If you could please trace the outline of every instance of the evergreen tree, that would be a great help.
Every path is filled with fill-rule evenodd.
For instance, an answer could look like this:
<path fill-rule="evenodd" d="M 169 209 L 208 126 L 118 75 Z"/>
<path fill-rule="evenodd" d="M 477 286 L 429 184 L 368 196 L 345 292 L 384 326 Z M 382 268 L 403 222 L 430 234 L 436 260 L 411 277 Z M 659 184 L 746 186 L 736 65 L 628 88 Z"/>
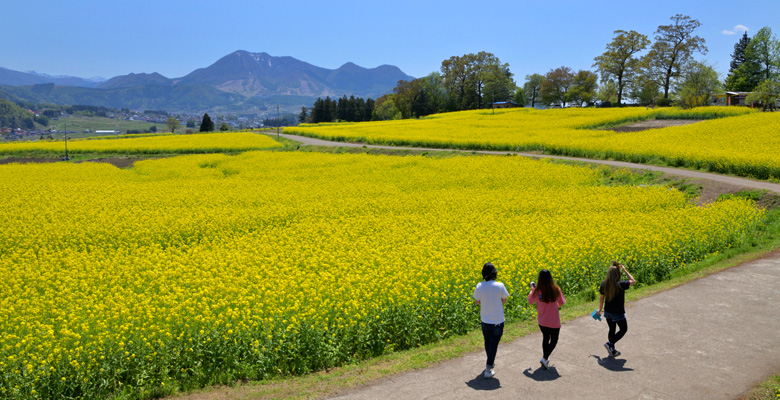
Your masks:
<path fill-rule="evenodd" d="M 750 42 L 750 39 L 747 34 L 747 31 L 745 31 L 742 37 L 734 46 L 734 52 L 731 54 L 732 60 L 730 63 L 729 75 L 733 73 L 745 60 L 745 51 L 747 47 Z"/>
<path fill-rule="evenodd" d="M 204 114 L 200 128 L 200 132 L 210 132 L 214 131 L 214 124 L 210 117 L 209 117 L 207 113 L 204 113 Z"/>

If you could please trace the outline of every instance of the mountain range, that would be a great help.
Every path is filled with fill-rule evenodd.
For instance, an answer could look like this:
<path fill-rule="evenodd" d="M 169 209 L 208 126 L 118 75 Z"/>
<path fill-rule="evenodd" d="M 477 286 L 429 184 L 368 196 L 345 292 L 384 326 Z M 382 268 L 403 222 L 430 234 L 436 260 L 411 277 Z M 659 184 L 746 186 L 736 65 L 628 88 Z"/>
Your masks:
<path fill-rule="evenodd" d="M 398 81 L 415 79 L 394 66 L 386 65 L 368 69 L 349 62 L 334 70 L 318 67 L 291 57 L 275 57 L 265 53 L 253 53 L 240 50 L 225 56 L 206 68 L 200 68 L 180 78 L 168 78 L 158 73 L 132 73 L 105 80 L 70 77 L 53 77 L 45 74 L 21 72 L 0 68 L 0 97 L 18 102 L 49 103 L 63 105 L 75 104 L 138 109 L 159 109 L 175 112 L 221 111 L 226 112 L 258 112 L 277 105 L 288 111 L 300 110 L 300 106 L 311 106 L 317 97 L 332 97 L 351 96 L 373 98 L 392 92 Z"/>

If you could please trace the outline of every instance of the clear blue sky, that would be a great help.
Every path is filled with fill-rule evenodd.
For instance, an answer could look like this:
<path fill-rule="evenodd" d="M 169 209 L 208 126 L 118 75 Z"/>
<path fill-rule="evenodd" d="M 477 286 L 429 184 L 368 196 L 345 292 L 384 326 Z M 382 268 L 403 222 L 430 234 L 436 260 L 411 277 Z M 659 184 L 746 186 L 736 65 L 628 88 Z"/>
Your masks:
<path fill-rule="evenodd" d="M 487 1 L 350 1 L 157 0 L 121 1 L 0 0 L 0 14 L 4 17 L 0 44 L 0 67 L 22 71 L 36 71 L 50 74 L 108 78 L 129 73 L 156 72 L 170 78 L 181 77 L 198 68 L 206 67 L 235 50 L 267 53 L 273 56 L 290 56 L 318 66 L 334 69 L 349 61 L 369 69 L 384 64 L 396 65 L 409 75 L 420 77 L 439 70 L 442 61 L 454 55 L 487 51 L 509 64 L 517 82 L 521 84 L 527 74 L 542 73 L 563 65 L 575 69 L 592 69 L 593 58 L 601 54 L 617 29 L 638 31 L 651 38 L 658 25 L 669 23 L 669 18 L 678 13 L 697 19 L 703 24 L 696 33 L 705 39 L 710 53 L 697 58 L 707 60 L 723 77 L 727 72 L 733 47 L 745 28 L 750 36 L 763 26 L 771 27 L 774 34 L 780 36 L 780 0 L 726 1 L 661 0 L 645 1 Z"/>

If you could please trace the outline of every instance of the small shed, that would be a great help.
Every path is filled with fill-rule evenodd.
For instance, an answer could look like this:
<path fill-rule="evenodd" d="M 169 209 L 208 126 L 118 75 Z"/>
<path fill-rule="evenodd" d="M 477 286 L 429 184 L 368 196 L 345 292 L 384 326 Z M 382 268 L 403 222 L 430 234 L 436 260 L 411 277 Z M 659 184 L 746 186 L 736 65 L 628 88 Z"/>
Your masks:
<path fill-rule="evenodd" d="M 711 104 L 718 106 L 729 106 L 740 105 L 744 106 L 747 105 L 745 101 L 746 97 L 751 93 L 749 92 L 726 92 L 719 94 L 713 94 L 711 97 Z"/>
<path fill-rule="evenodd" d="M 494 102 L 493 104 L 493 108 L 512 108 L 517 107 L 519 106 L 515 103 L 510 101 L 505 101 L 501 102 Z"/>

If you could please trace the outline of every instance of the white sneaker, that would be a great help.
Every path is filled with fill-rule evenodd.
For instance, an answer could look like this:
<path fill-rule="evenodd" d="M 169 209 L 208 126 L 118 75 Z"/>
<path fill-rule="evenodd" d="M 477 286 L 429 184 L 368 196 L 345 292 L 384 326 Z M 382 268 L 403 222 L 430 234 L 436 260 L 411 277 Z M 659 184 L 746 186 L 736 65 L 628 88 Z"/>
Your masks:
<path fill-rule="evenodd" d="M 549 361 L 544 358 L 543 357 L 540 361 L 541 364 L 544 369 L 548 369 L 549 367 Z"/>
<path fill-rule="evenodd" d="M 494 370 L 489 368 L 486 368 L 484 372 L 484 377 L 490 379 L 488 378 L 492 378 L 495 374 Z"/>

